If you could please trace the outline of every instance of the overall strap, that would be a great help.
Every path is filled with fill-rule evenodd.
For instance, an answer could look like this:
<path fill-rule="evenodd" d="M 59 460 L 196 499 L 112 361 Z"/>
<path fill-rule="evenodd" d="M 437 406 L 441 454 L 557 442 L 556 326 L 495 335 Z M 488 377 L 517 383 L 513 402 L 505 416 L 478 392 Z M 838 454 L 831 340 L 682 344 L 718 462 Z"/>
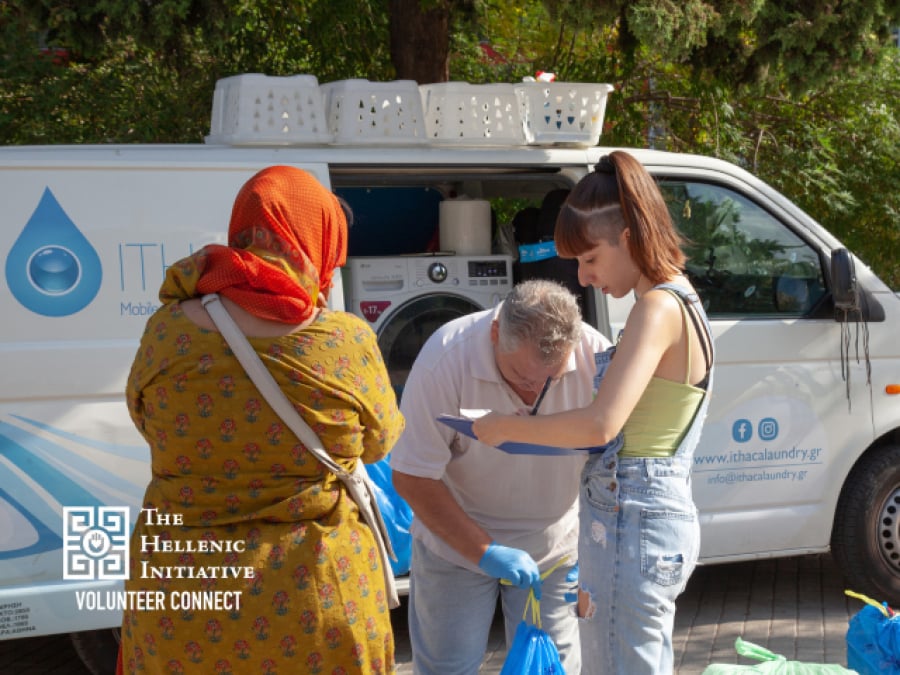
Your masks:
<path fill-rule="evenodd" d="M 682 324 L 685 331 L 686 340 L 686 358 L 687 364 L 684 385 L 690 385 L 690 377 L 692 366 L 692 359 L 691 340 L 687 330 L 688 328 L 688 312 L 685 304 L 677 293 L 670 288 L 664 288 L 663 290 L 669 293 L 678 300 L 679 307 L 682 315 Z"/>
<path fill-rule="evenodd" d="M 704 316 L 700 314 L 696 307 L 700 301 L 696 293 L 689 292 L 676 284 L 665 283 L 654 286 L 654 289 L 666 290 L 672 293 L 681 300 L 682 312 L 690 316 L 699 340 L 704 356 L 706 368 L 706 375 L 698 386 L 706 390 L 709 380 L 709 375 L 712 365 L 712 355 L 713 345 L 710 327 Z M 690 372 L 691 355 L 690 350 L 690 342 L 688 338 L 688 372 Z"/>

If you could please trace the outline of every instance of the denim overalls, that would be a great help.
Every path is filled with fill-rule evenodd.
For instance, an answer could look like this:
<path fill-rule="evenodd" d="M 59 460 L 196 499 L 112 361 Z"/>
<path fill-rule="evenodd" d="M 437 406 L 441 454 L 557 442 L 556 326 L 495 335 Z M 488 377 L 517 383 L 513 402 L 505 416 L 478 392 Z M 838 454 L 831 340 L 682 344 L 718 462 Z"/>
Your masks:
<path fill-rule="evenodd" d="M 579 551 L 580 587 L 590 593 L 591 605 L 580 624 L 582 651 L 582 674 L 660 675 L 673 672 L 672 637 L 676 597 L 682 592 L 697 562 L 700 543 L 699 521 L 691 490 L 691 464 L 707 411 L 713 379 L 710 373 L 706 393 L 689 428 L 673 456 L 664 458 L 618 457 L 623 441 L 621 434 L 603 452 L 590 456 L 582 473 Z M 694 306 L 711 339 L 708 321 L 697 297 L 670 283 L 654 287 L 671 289 Z"/>

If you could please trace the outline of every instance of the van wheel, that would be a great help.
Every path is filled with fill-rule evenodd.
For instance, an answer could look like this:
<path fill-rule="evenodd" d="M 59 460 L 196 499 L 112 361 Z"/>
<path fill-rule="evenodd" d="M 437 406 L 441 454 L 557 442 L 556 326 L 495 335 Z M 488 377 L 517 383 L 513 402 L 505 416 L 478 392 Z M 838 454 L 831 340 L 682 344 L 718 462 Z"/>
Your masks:
<path fill-rule="evenodd" d="M 118 654 L 120 639 L 120 628 L 108 629 L 70 633 L 71 641 L 77 654 L 87 669 L 94 675 L 110 675 L 116 672 Z"/>
<path fill-rule="evenodd" d="M 835 516 L 831 542 L 832 555 L 845 577 L 848 589 L 866 595 L 879 602 L 887 602 L 893 606 L 900 605 L 900 445 L 889 445 L 873 449 L 862 458 L 850 473 L 841 492 Z"/>

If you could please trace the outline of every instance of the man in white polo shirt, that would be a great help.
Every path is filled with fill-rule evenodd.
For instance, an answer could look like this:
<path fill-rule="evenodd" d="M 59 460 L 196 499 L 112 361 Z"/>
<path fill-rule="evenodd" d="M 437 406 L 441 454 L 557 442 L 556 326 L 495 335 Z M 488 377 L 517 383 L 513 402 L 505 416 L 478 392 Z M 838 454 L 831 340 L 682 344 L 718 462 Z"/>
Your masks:
<path fill-rule="evenodd" d="M 542 627 L 554 640 L 567 673 L 580 671 L 580 650 L 574 604 L 577 592 L 578 481 L 587 454 L 546 455 L 509 453 L 481 443 L 435 420 L 441 414 L 470 409 L 527 414 L 552 413 L 587 405 L 593 398 L 594 355 L 609 347 L 609 341 L 581 319 L 576 298 L 560 284 L 543 280 L 531 280 L 518 284 L 498 308 L 470 314 L 450 322 L 438 329 L 423 346 L 406 381 L 401 404 L 407 427 L 390 455 L 396 491 L 411 505 L 415 517 L 410 530 L 414 540 L 410 576 L 409 625 L 414 671 L 418 675 L 476 674 L 483 659 L 499 593 L 504 613 L 508 645 L 521 619 L 530 588 L 540 599 Z M 565 560 L 541 582 L 540 575 Z"/>

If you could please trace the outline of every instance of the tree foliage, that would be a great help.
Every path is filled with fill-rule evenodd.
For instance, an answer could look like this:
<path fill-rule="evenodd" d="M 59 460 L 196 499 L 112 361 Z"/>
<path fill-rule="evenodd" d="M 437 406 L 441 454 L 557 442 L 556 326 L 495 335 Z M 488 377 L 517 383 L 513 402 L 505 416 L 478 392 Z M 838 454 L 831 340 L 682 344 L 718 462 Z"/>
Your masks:
<path fill-rule="evenodd" d="M 383 3 L 352 0 L 304 0 L 287 3 L 275 0 L 160 0 L 149 3 L 126 0 L 17 0 L 0 3 L 0 36 L 6 46 L 0 68 L 0 140 L 7 143 L 120 142 L 198 142 L 208 132 L 211 96 L 218 79 L 243 72 L 259 72 L 271 75 L 314 73 L 323 81 L 358 77 L 393 78 L 388 41 L 388 18 Z"/>
<path fill-rule="evenodd" d="M 758 84 L 783 86 L 795 93 L 814 87 L 820 87 L 850 70 L 875 64 L 881 47 L 890 39 L 891 27 L 900 22 L 900 0 L 678 0 L 547 0 L 556 16 L 571 12 L 573 4 L 591 13 L 597 21 L 618 27 L 618 47 L 627 58 L 634 58 L 639 50 L 648 50 L 671 63 L 689 63 L 697 74 L 713 74 L 718 78 L 741 85 Z"/>
<path fill-rule="evenodd" d="M 497 0 L 289 0 L 0 0 L 0 141 L 5 143 L 200 142 L 208 132 L 213 88 L 217 79 L 246 71 L 278 75 L 314 73 L 321 82 L 356 77 L 385 80 L 411 76 L 422 81 L 445 78 L 475 82 L 516 81 L 539 70 L 555 72 L 559 80 L 612 82 L 616 89 L 609 99 L 603 144 L 630 147 L 652 147 L 717 156 L 741 164 L 787 194 L 854 250 L 895 288 L 900 289 L 900 264 L 892 259 L 900 237 L 900 110 L 900 49 L 886 48 L 889 25 L 900 25 L 900 0 L 526 0 L 513 5 Z M 437 15 L 440 35 L 412 29 L 411 19 Z"/>

